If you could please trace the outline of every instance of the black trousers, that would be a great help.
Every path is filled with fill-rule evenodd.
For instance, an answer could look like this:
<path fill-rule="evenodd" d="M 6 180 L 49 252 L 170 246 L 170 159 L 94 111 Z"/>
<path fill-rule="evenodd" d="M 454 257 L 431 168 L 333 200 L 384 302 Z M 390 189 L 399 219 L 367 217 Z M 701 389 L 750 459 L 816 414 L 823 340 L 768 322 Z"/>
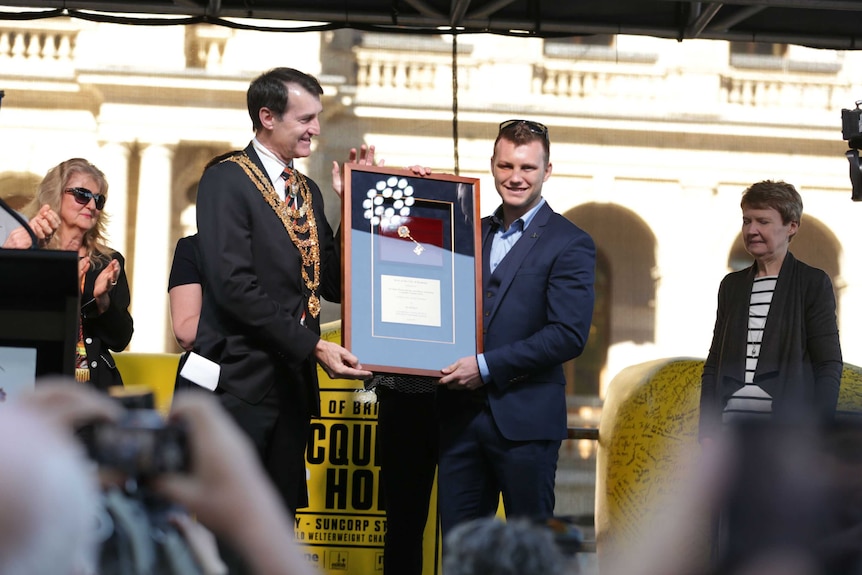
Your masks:
<path fill-rule="evenodd" d="M 381 386 L 377 388 L 379 404 L 378 415 L 378 450 L 381 467 L 382 492 L 387 518 L 387 528 L 384 545 L 384 575 L 421 575 L 423 562 L 423 534 L 428 517 L 429 505 L 437 462 L 438 429 L 436 420 L 435 393 L 404 393 Z"/>
<path fill-rule="evenodd" d="M 259 455 L 266 471 L 283 500 L 285 511 L 294 514 L 296 510 L 308 506 L 308 498 L 305 477 L 305 452 L 310 422 L 309 412 L 301 401 L 285 401 L 279 397 L 277 391 L 273 390 L 259 404 L 251 405 L 236 397 L 226 393 L 221 394 L 218 399 L 251 440 Z M 238 553 L 233 547 L 219 540 L 219 552 L 228 569 L 229 575 L 254 575 L 247 558 Z"/>

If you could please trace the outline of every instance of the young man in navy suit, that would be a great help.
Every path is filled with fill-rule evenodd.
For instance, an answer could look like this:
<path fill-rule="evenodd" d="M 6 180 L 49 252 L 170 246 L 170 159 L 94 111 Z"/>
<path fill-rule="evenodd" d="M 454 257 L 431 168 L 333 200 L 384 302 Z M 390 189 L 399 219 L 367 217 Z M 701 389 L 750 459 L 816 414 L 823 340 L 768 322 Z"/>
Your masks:
<path fill-rule="evenodd" d="M 507 517 L 527 517 L 541 521 L 553 516 L 555 475 L 561 441 L 567 437 L 567 419 L 563 363 L 581 354 L 588 338 L 594 302 L 595 246 L 590 236 L 563 216 L 554 212 L 542 197 L 542 187 L 551 175 L 549 132 L 544 125 L 526 120 L 511 120 L 501 124 L 490 166 L 502 204 L 492 215 L 482 220 L 484 353 L 466 357 L 443 369 L 439 399 L 440 422 L 439 507 L 444 535 L 461 522 L 494 514 L 501 493 Z"/>

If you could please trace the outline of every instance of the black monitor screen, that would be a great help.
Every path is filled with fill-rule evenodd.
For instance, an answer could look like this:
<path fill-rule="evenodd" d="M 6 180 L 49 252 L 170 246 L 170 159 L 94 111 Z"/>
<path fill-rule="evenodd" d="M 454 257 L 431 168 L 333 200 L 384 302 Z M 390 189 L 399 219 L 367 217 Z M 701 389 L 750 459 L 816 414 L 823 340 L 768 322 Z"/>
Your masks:
<path fill-rule="evenodd" d="M 1 356 L 18 370 L 23 365 L 32 365 L 32 356 L 35 349 L 35 377 L 56 374 L 73 376 L 80 307 L 78 280 L 78 260 L 76 252 L 45 250 L 0 250 L 0 346 Z"/>

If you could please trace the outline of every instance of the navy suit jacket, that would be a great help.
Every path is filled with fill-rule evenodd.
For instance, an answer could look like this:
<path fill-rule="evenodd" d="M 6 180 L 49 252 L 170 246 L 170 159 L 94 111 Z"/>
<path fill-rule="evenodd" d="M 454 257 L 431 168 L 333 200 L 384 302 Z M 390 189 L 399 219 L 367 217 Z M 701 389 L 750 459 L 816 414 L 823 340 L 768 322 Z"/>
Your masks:
<path fill-rule="evenodd" d="M 496 425 L 508 440 L 561 440 L 567 437 L 567 420 L 563 363 L 581 354 L 586 343 L 592 318 L 594 297 L 595 246 L 590 236 L 567 219 L 556 213 L 545 203 L 535 215 L 519 239 L 492 274 L 489 267 L 490 249 L 496 229 L 490 216 L 482 220 L 483 250 L 483 307 L 484 354 L 492 380 L 484 387 Z M 442 390 L 442 409 L 458 409 L 460 391 Z"/>

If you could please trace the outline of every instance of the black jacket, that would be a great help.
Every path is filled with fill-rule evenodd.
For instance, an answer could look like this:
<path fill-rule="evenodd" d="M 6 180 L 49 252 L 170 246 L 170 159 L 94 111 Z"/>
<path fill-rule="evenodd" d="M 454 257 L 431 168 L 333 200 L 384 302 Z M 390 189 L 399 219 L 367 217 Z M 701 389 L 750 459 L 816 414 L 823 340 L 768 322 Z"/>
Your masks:
<path fill-rule="evenodd" d="M 93 292 L 96 279 L 105 266 L 94 262 L 86 274 L 81 300 L 82 329 L 90 374 L 90 382 L 97 388 L 103 390 L 116 385 L 122 385 L 122 379 L 110 351 L 122 351 L 129 343 L 133 333 L 133 321 L 128 309 L 130 304 L 130 293 L 123 255 L 115 251 L 110 258 L 119 260 L 120 270 L 116 286 L 109 291 L 110 305 L 104 313 L 99 314 Z"/>
<path fill-rule="evenodd" d="M 310 415 L 319 415 L 319 397 L 316 363 L 313 352 L 320 338 L 319 319 L 307 315 L 304 326 L 300 322 L 308 294 L 302 278 L 302 260 L 277 214 L 263 198 L 260 190 L 239 165 L 232 161 L 224 161 L 207 168 L 199 184 L 197 210 L 200 264 L 206 286 L 194 350 L 222 366 L 217 389 L 256 405 L 278 384 L 283 397 L 304 403 Z M 319 241 L 320 271 L 319 296 L 339 303 L 341 286 L 340 250 L 324 214 L 322 194 L 312 179 L 307 179 L 312 197 Z M 244 151 L 263 174 L 263 166 L 251 144 Z"/>
<path fill-rule="evenodd" d="M 813 415 L 826 420 L 833 418 L 836 407 L 843 365 L 835 311 L 836 307 L 831 281 L 825 272 L 801 262 L 788 252 L 781 268 L 768 314 L 755 375 L 754 382 L 770 394 L 773 399 L 773 414 L 779 417 L 785 415 Z M 752 286 L 757 270 L 754 266 L 725 276 L 719 288 L 717 317 L 710 351 L 704 366 L 702 381 L 700 431 L 701 438 L 710 436 L 720 423 L 722 411 L 730 396 L 744 385 L 749 303 Z"/>

